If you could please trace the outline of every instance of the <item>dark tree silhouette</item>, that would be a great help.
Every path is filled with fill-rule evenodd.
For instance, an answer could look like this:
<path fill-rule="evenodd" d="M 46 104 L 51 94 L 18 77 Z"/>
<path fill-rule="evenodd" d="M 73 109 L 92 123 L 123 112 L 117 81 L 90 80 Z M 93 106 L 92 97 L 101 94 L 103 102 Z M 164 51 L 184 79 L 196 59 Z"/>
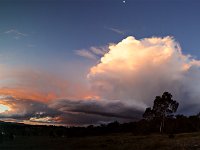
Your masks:
<path fill-rule="evenodd" d="M 146 108 L 145 113 L 144 111 L 143 117 L 148 120 L 157 119 L 161 120 L 160 121 L 160 133 L 162 133 L 164 128 L 165 119 L 166 117 L 171 115 L 177 111 L 179 104 L 179 103 L 172 99 L 172 95 L 168 92 L 164 92 L 162 96 L 156 96 L 156 99 L 155 97 L 153 108 L 150 107 Z"/>

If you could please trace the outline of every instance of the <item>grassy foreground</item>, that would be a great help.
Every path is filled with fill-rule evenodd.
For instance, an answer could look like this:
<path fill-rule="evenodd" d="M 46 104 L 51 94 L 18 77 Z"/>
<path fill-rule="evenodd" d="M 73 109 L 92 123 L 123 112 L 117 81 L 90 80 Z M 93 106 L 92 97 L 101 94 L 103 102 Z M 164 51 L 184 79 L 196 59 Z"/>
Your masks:
<path fill-rule="evenodd" d="M 96 136 L 77 138 L 66 138 L 68 137 L 59 138 L 30 136 L 22 137 L 16 137 L 14 141 L 5 141 L 0 144 L 0 150 L 37 150 L 46 150 L 44 149 L 53 150 L 76 150 L 80 149 L 87 150 L 100 150 L 104 149 L 104 150 L 108 149 L 115 150 L 132 150 L 130 149 L 137 150 L 180 150 L 200 150 L 200 133 L 189 133 L 185 134 L 180 134 L 176 135 L 174 139 L 169 139 L 167 135 L 157 135 L 139 136 L 135 136 L 131 134 L 117 134 L 102 136 Z"/>

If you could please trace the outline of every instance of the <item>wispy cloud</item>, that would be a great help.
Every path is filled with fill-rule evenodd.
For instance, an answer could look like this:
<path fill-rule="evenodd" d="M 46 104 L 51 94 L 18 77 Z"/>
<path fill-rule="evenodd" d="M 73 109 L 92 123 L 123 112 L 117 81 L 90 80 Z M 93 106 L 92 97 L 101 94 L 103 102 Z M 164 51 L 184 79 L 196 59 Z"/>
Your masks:
<path fill-rule="evenodd" d="M 92 59 L 96 60 L 97 59 L 95 55 L 91 52 L 83 49 L 84 50 L 76 50 L 75 53 L 80 56 L 90 59 Z"/>
<path fill-rule="evenodd" d="M 109 30 L 121 35 L 125 35 L 125 31 L 120 30 L 120 29 L 109 27 L 105 27 L 105 29 Z"/>
<path fill-rule="evenodd" d="M 97 55 L 102 56 L 108 51 L 108 48 L 104 47 L 96 47 L 92 46 L 90 49 L 90 51 Z"/>
<path fill-rule="evenodd" d="M 100 57 L 102 57 L 108 50 L 108 48 L 106 47 L 95 47 L 93 46 L 88 49 L 75 50 L 75 54 L 89 59 L 96 60 Z"/>
<path fill-rule="evenodd" d="M 6 31 L 3 33 L 8 34 L 12 35 L 15 39 L 21 39 L 19 38 L 28 36 L 28 34 L 21 32 L 15 29 L 11 29 Z"/>

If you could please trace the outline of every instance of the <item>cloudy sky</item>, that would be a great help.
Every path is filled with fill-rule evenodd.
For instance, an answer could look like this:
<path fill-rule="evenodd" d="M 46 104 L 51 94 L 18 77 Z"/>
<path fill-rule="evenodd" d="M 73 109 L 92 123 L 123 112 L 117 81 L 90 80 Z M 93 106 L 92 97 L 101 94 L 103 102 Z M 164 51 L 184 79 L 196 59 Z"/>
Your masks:
<path fill-rule="evenodd" d="M 180 103 L 178 113 L 183 113 L 188 115 L 198 113 L 200 109 L 200 47 L 199 38 L 200 32 L 199 28 L 200 24 L 200 3 L 196 0 L 87 0 L 31 0 L 27 1 L 23 0 L 0 0 L 0 120 L 37 124 L 74 125 L 82 125 L 106 123 L 116 120 L 123 122 L 133 121 L 139 119 L 146 107 L 152 106 L 155 96 L 160 95 L 165 91 L 172 93 L 174 99 Z"/>

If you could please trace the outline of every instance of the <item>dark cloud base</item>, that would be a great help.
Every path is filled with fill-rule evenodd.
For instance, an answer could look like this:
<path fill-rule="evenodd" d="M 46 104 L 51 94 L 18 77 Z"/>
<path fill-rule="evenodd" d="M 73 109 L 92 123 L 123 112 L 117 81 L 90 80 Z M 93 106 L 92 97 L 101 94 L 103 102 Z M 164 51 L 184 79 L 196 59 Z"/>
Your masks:
<path fill-rule="evenodd" d="M 109 101 L 109 102 L 93 100 L 86 101 L 82 100 L 77 101 L 71 100 L 66 100 L 64 99 L 60 100 L 56 100 L 48 104 L 28 99 L 16 99 L 12 97 L 8 96 L 0 100 L 2 102 L 7 105 L 12 107 L 12 109 L 0 114 L 0 118 L 3 120 L 14 120 L 18 122 L 41 123 L 52 124 L 73 125 L 77 125 L 77 126 L 81 125 L 96 124 L 108 123 L 116 120 L 120 122 L 127 122 L 134 121 L 140 119 L 142 115 L 142 111 L 136 109 L 136 108 L 128 106 L 118 101 Z"/>

